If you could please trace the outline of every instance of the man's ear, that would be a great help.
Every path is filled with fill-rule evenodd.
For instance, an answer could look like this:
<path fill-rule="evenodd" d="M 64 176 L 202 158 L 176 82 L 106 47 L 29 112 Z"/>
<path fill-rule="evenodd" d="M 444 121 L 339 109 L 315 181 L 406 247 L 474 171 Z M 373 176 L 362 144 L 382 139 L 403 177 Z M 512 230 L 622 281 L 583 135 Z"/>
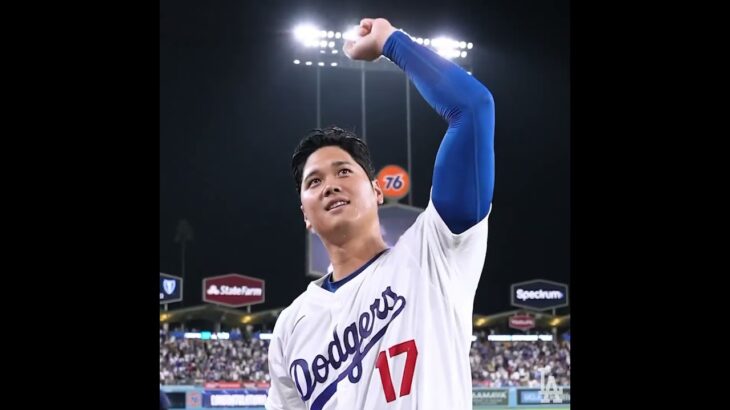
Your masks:
<path fill-rule="evenodd" d="M 377 179 L 372 181 L 373 190 L 375 191 L 377 199 L 377 204 L 381 206 L 384 202 L 384 195 L 382 190 Z"/>

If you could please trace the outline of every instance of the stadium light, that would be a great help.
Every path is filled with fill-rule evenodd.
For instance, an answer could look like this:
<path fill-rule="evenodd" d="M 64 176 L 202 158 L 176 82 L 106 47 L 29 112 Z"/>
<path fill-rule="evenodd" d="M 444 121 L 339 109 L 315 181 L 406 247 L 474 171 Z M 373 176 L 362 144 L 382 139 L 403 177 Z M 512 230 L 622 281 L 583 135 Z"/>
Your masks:
<path fill-rule="evenodd" d="M 312 56 L 312 54 L 322 54 L 328 57 L 325 61 L 325 65 L 331 65 L 331 62 L 337 62 L 337 67 L 341 68 L 363 70 L 367 71 L 398 70 L 389 64 L 362 65 L 359 61 L 350 61 L 343 53 L 339 53 L 346 41 L 354 41 L 358 39 L 359 25 L 350 25 L 348 29 L 341 31 L 328 30 L 313 24 L 308 23 L 297 25 L 293 31 L 295 39 L 304 46 L 300 54 L 293 56 L 301 61 L 317 58 Z M 454 39 L 447 36 L 430 37 L 410 36 L 415 42 L 433 50 L 444 58 L 451 60 L 469 70 L 471 62 L 466 60 L 470 53 L 465 52 L 473 48 L 473 43 Z M 310 48 L 319 49 L 319 53 Z M 327 49 L 332 50 L 328 54 Z M 309 66 L 314 64 L 303 64 Z"/>
<path fill-rule="evenodd" d="M 460 41 L 454 40 L 448 37 L 442 37 L 444 36 L 435 38 L 431 41 L 431 45 L 434 50 L 439 54 L 446 58 L 450 59 L 460 57 L 464 58 L 467 56 L 466 52 L 459 50 L 468 47 L 468 44 L 464 41 Z"/>
<path fill-rule="evenodd" d="M 311 45 L 312 40 L 316 41 L 319 36 L 319 29 L 315 26 L 311 24 L 301 24 L 296 27 L 293 31 L 296 40 L 307 46 Z"/>
<path fill-rule="evenodd" d="M 459 57 L 460 54 L 458 50 L 442 48 L 437 50 L 437 53 L 443 57 L 450 59 L 457 57 Z"/>

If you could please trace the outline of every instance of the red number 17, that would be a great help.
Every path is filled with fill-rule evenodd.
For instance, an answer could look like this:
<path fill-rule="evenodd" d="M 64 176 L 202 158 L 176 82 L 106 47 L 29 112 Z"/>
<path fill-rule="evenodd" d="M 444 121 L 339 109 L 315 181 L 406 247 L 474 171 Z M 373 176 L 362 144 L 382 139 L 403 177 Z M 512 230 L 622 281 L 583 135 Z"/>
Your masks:
<path fill-rule="evenodd" d="M 410 393 L 414 371 L 418 353 L 415 342 L 413 339 L 393 346 L 387 350 L 391 358 L 402 353 L 407 353 L 405 366 L 400 391 L 400 397 L 407 395 Z M 388 403 L 394 401 L 396 397 L 391 377 L 386 351 L 381 351 L 378 355 L 376 363 L 376 368 L 378 368 L 383 386 L 385 396 Z"/>

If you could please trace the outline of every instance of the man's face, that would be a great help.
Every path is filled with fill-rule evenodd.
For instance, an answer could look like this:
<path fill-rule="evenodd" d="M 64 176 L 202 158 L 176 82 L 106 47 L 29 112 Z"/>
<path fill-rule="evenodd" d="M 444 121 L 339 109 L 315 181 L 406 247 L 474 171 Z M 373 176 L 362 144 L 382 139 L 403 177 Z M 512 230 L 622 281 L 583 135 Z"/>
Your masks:
<path fill-rule="evenodd" d="M 356 234 L 366 231 L 371 224 L 377 224 L 377 206 L 383 202 L 383 194 L 376 181 L 370 181 L 365 171 L 351 156 L 348 152 L 336 146 L 327 146 L 317 150 L 308 157 L 303 169 L 303 179 L 300 193 L 301 207 L 307 229 L 314 229 L 320 236 L 331 237 L 338 234 Z"/>

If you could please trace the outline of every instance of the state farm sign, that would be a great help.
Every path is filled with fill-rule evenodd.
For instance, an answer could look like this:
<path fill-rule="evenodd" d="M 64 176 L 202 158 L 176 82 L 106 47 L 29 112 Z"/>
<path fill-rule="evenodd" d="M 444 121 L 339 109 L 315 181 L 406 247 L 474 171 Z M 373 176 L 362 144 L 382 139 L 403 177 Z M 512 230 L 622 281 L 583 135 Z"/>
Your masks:
<path fill-rule="evenodd" d="M 265 299 L 265 281 L 260 279 L 250 277 L 238 274 L 228 274 L 203 279 L 203 302 L 218 304 L 230 307 L 239 307 L 256 304 L 263 303 Z"/>

